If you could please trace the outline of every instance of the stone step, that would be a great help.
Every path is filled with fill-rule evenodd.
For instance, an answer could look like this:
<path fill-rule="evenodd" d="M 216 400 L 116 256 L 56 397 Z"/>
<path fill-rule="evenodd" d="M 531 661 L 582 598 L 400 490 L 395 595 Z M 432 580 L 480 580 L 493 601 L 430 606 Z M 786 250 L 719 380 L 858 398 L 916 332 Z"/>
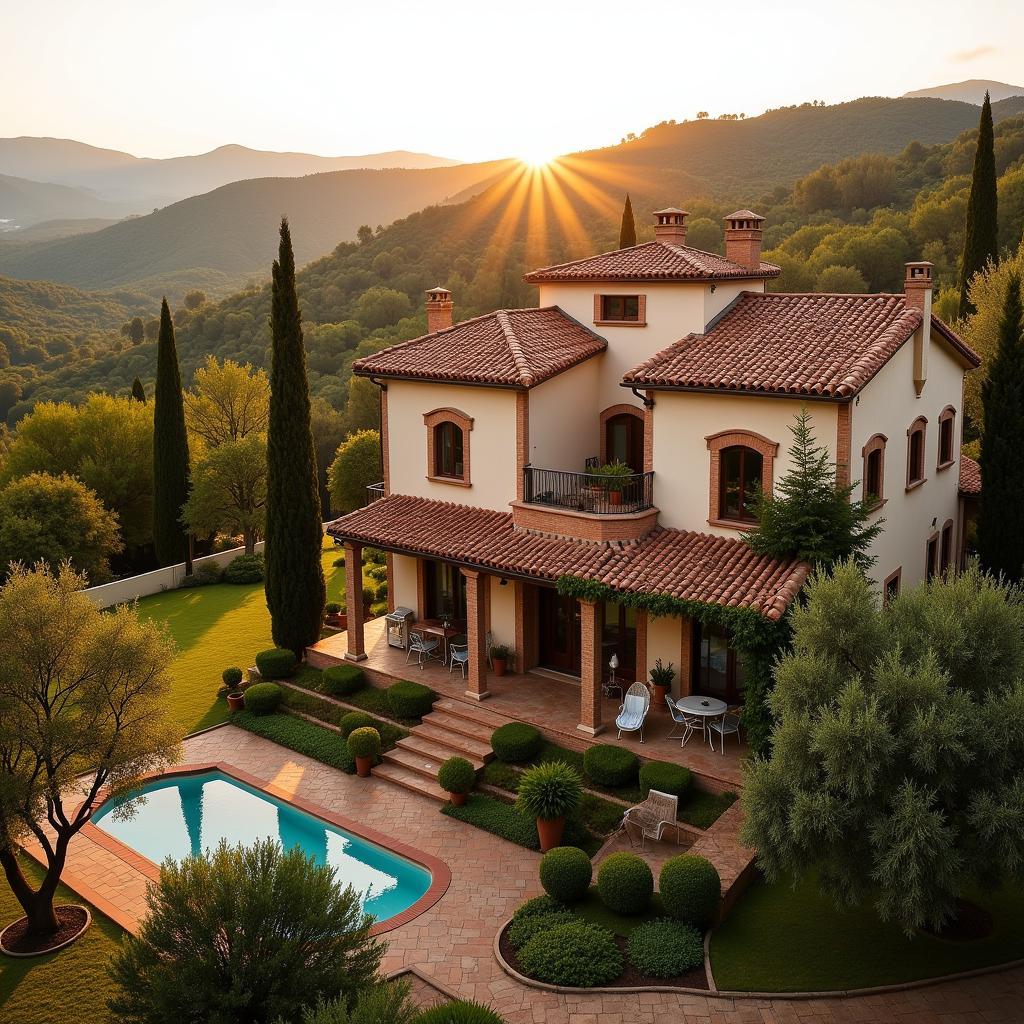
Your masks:
<path fill-rule="evenodd" d="M 394 764 L 420 775 L 436 783 L 438 770 L 448 757 L 431 757 L 418 750 L 397 746 L 382 755 L 384 761 Z"/>
<path fill-rule="evenodd" d="M 384 780 L 442 803 L 448 800 L 448 795 L 434 782 L 425 777 L 402 766 L 385 760 L 382 764 L 375 766 L 372 770 L 373 776 Z M 387 753 L 385 759 L 392 752 Z"/>
<path fill-rule="evenodd" d="M 423 723 L 435 727 L 442 728 L 453 733 L 457 733 L 490 746 L 490 739 L 494 730 L 488 725 L 482 724 L 441 711 L 434 711 L 423 717 Z"/>
<path fill-rule="evenodd" d="M 415 727 L 411 730 L 409 738 L 421 743 L 425 742 L 448 749 L 470 759 L 477 759 L 482 764 L 494 756 L 489 742 L 477 740 L 460 733 L 424 721 L 421 725 Z"/>
<path fill-rule="evenodd" d="M 433 711 L 447 714 L 493 730 L 514 720 L 502 715 L 492 712 L 477 704 L 444 697 L 434 702 Z"/>

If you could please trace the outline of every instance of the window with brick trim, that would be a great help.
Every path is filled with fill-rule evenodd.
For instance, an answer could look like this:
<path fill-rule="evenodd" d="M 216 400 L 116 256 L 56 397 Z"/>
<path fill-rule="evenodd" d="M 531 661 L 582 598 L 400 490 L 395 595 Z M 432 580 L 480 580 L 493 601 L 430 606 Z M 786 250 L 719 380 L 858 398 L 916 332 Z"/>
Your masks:
<path fill-rule="evenodd" d="M 898 596 L 900 592 L 901 576 L 901 567 L 899 567 L 883 581 L 883 603 L 887 604 Z"/>
<path fill-rule="evenodd" d="M 929 581 L 933 579 L 939 572 L 939 534 L 935 533 L 927 540 L 926 555 L 926 576 Z"/>
<path fill-rule="evenodd" d="M 754 522 L 753 499 L 758 490 L 771 491 L 774 459 L 778 451 L 778 443 L 750 431 L 725 431 L 706 438 L 710 456 L 709 509 L 709 522 L 718 525 L 745 525 Z"/>
<path fill-rule="evenodd" d="M 927 420 L 923 417 L 918 417 L 908 429 L 907 470 L 907 488 L 915 487 L 925 480 L 925 449 Z"/>
<path fill-rule="evenodd" d="M 434 428 L 435 436 L 434 449 L 435 453 L 434 476 L 463 479 L 464 473 L 463 430 L 454 423 L 449 421 L 440 424 Z"/>
<path fill-rule="evenodd" d="M 941 532 L 940 551 L 940 571 L 944 574 L 951 567 L 953 559 L 953 520 L 947 520 L 943 527 Z"/>
<path fill-rule="evenodd" d="M 862 453 L 864 462 L 863 469 L 863 499 L 873 507 L 877 507 L 885 502 L 884 479 L 884 458 L 887 439 L 885 435 L 876 434 L 863 446 Z"/>
<path fill-rule="evenodd" d="M 424 415 L 424 422 L 427 429 L 427 477 L 437 482 L 456 484 L 462 486 L 470 486 L 470 465 L 469 436 L 473 422 L 472 418 L 456 409 L 438 409 Z"/>
<path fill-rule="evenodd" d="M 954 464 L 955 454 L 955 409 L 951 406 L 947 406 L 939 416 L 939 426 L 938 469 L 944 469 Z"/>
<path fill-rule="evenodd" d="M 646 322 L 646 295 L 594 294 L 594 322 L 600 324 L 616 324 L 630 326 L 644 326 Z"/>

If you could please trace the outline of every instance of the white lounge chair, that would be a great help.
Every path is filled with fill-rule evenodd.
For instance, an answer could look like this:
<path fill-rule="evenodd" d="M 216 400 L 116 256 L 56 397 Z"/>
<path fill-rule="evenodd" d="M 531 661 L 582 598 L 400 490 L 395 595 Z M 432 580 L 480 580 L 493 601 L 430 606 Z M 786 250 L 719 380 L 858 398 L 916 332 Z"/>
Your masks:
<path fill-rule="evenodd" d="M 666 826 L 675 828 L 677 844 L 680 840 L 680 830 L 677 825 L 678 797 L 651 789 L 643 803 L 630 808 L 625 812 L 620 829 L 626 832 L 632 846 L 634 841 L 627 827 L 632 824 L 640 829 L 643 849 L 647 838 L 657 841 L 661 840 Z"/>
<path fill-rule="evenodd" d="M 666 703 L 674 724 L 667 738 L 681 738 L 681 746 L 684 746 L 694 731 L 699 730 L 703 731 L 704 721 L 702 717 L 689 714 L 679 707 L 670 695 L 666 695 Z M 682 727 L 682 734 L 676 732 L 677 727 Z"/>
<path fill-rule="evenodd" d="M 406 665 L 414 653 L 416 654 L 418 667 L 422 669 L 426 660 L 438 657 L 437 650 L 441 642 L 436 638 L 427 639 L 424 633 L 413 629 L 410 633 L 410 641 L 407 656 Z"/>
<path fill-rule="evenodd" d="M 645 684 L 641 682 L 634 682 L 627 691 L 615 722 L 620 739 L 623 732 L 639 731 L 641 744 L 643 741 L 643 727 L 650 705 L 650 692 Z"/>
<path fill-rule="evenodd" d="M 726 712 L 719 718 L 713 720 L 708 723 L 708 735 L 710 746 L 714 749 L 713 737 L 716 732 L 721 738 L 721 748 L 720 752 L 724 754 L 724 736 L 735 733 L 739 742 L 740 738 L 740 719 L 742 707 L 738 705 L 727 708 Z"/>

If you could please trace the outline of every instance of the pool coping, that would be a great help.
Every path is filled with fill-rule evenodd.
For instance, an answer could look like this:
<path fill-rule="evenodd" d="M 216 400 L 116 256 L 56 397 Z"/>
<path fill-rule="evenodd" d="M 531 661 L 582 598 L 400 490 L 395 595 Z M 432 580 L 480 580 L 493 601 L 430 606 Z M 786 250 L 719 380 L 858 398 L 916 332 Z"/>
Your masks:
<path fill-rule="evenodd" d="M 321 820 L 406 859 L 427 870 L 431 878 L 427 891 L 406 910 L 371 925 L 370 934 L 376 936 L 399 928 L 431 909 L 447 891 L 451 883 L 451 871 L 445 861 L 303 798 L 227 762 L 211 761 L 175 765 L 160 771 L 146 773 L 138 779 L 138 786 L 169 777 L 197 775 L 216 771 Z M 155 883 L 159 880 L 160 866 L 101 829 L 90 820 L 81 830 L 89 839 Z M 105 787 L 97 796 L 93 815 L 112 797 L 109 787 Z M 72 886 L 84 898 L 92 902 L 95 895 L 103 905 L 108 901 L 78 885 Z"/>

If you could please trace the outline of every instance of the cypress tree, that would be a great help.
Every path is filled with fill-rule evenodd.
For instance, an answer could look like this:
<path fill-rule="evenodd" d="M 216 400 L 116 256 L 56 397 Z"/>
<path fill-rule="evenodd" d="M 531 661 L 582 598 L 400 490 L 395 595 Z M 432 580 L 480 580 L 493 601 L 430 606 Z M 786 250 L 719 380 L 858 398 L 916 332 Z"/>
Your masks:
<path fill-rule="evenodd" d="M 172 320 L 167 302 L 164 297 L 161 309 L 157 354 L 157 367 L 154 398 L 154 486 L 153 531 L 157 560 L 163 567 L 189 560 L 189 548 L 187 531 L 180 518 L 189 493 L 189 451 L 185 422 L 181 381 Z"/>
<path fill-rule="evenodd" d="M 144 404 L 147 400 L 144 387 L 139 377 L 137 375 L 133 381 L 131 391 L 132 398 L 137 401 Z"/>
<path fill-rule="evenodd" d="M 620 229 L 619 249 L 636 246 L 636 233 L 635 222 L 629 194 L 626 194 Z"/>
<path fill-rule="evenodd" d="M 1024 323 L 1019 276 L 1011 275 L 1003 305 L 997 348 L 982 389 L 984 432 L 981 439 L 980 456 L 982 487 L 977 527 L 979 557 L 984 568 L 994 573 L 1002 573 L 1010 580 L 1019 581 L 1024 573 L 1024 506 L 1020 499 L 1020 487 L 1024 474 Z"/>
<path fill-rule="evenodd" d="M 281 219 L 279 257 L 273 264 L 271 327 L 272 334 L 271 387 L 267 441 L 268 460 L 265 547 L 265 592 L 272 619 L 272 636 L 276 645 L 290 649 L 301 659 L 307 646 L 318 640 L 327 593 L 321 563 L 322 524 L 301 319 L 296 288 L 294 259 L 287 218 Z M 358 565 L 347 570 L 359 572 Z"/>
<path fill-rule="evenodd" d="M 989 259 L 996 260 L 998 255 L 997 206 L 997 183 L 994 152 L 994 134 L 990 99 L 987 91 L 982 109 L 968 206 L 964 246 L 961 260 L 959 316 L 963 317 L 973 314 L 976 310 L 969 297 L 969 284 L 975 273 L 984 268 Z"/>

